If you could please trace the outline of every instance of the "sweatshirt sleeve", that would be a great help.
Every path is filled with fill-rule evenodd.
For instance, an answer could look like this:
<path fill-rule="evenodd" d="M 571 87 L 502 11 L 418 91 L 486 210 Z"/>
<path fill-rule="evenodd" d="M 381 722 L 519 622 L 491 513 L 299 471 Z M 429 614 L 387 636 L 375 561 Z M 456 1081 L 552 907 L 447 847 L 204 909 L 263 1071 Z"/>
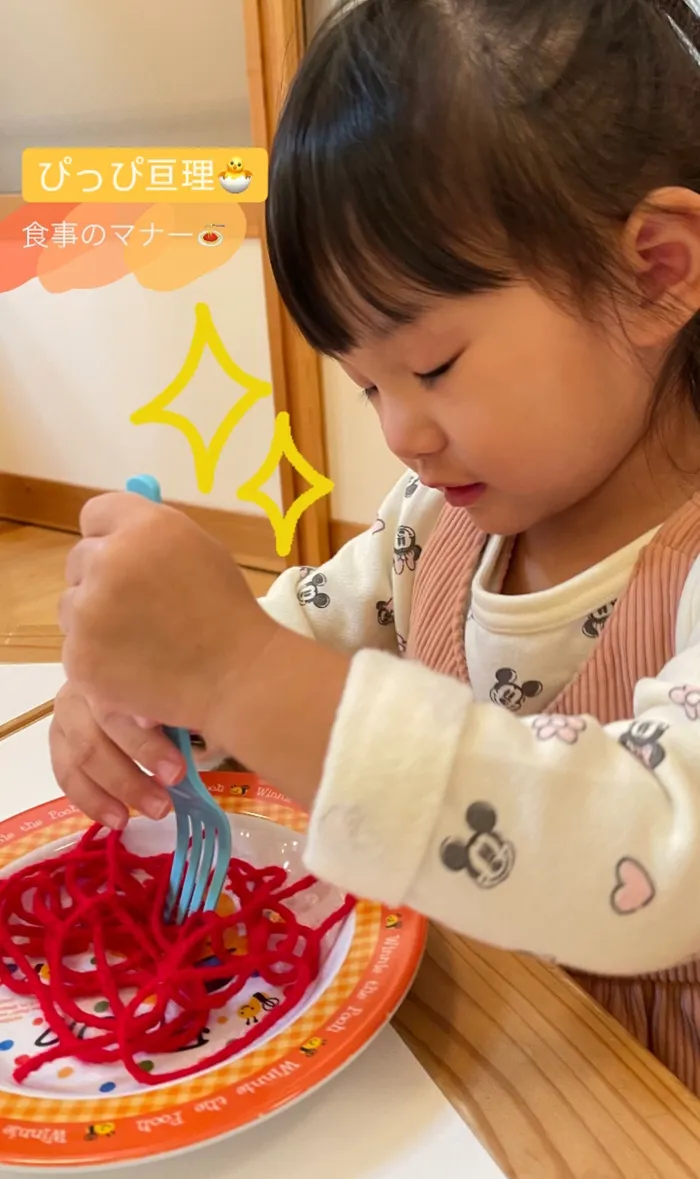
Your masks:
<path fill-rule="evenodd" d="M 345 652 L 353 652 L 369 647 L 395 652 L 402 650 L 410 605 L 412 582 L 417 560 L 443 503 L 440 493 L 421 486 L 416 476 L 410 470 L 397 483 L 381 505 L 374 525 L 342 547 L 333 558 L 318 568 L 300 567 L 288 569 L 280 575 L 260 604 L 271 617 L 289 629 Z"/>
<path fill-rule="evenodd" d="M 384 652 L 366 650 L 355 655 L 337 716 L 310 824 L 307 864 L 311 872 L 351 892 L 397 907 L 404 904 L 468 936 L 512 950 L 533 953 L 581 970 L 617 975 L 638 974 L 669 968 L 700 953 L 700 591 L 684 593 L 690 618 L 677 653 L 655 679 L 637 683 L 633 718 L 603 727 L 593 717 L 544 715 L 520 719 L 493 703 L 475 702 L 470 687 Z M 700 565 L 696 564 L 689 579 L 698 587 Z"/>

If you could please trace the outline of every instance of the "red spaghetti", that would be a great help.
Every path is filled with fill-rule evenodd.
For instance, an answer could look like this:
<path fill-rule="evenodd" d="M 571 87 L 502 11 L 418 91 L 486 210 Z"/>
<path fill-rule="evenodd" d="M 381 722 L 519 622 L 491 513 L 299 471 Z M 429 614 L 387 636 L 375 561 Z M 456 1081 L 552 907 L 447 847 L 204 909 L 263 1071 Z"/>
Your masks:
<path fill-rule="evenodd" d="M 96 825 L 72 848 L 58 856 L 27 867 L 0 882 L 0 983 L 17 995 L 35 997 L 56 1043 L 17 1066 L 13 1077 L 18 1084 L 47 1063 L 69 1056 L 87 1064 L 123 1064 L 134 1079 L 143 1084 L 173 1082 L 230 1059 L 256 1040 L 295 1007 L 319 973 L 322 938 L 348 915 L 355 903 L 350 897 L 315 930 L 301 923 L 287 902 L 316 883 L 310 876 L 289 885 L 287 871 L 277 866 L 259 869 L 234 858 L 229 866 L 227 892 L 233 898 L 230 915 L 196 914 L 177 927 L 163 919 L 172 855 L 141 857 L 129 852 L 116 831 L 104 836 Z M 263 994 L 254 995 L 267 1015 L 259 1022 L 254 1011 L 247 1032 L 196 1065 L 158 1074 L 145 1072 L 135 1057 L 183 1051 L 199 1040 L 212 1012 L 230 1003 L 257 974 L 261 983 L 284 991 L 276 1006 Z M 105 1015 L 85 1010 L 80 1001 L 103 998 L 110 1007 Z M 90 968 L 69 964 L 70 959 L 91 953 Z"/>

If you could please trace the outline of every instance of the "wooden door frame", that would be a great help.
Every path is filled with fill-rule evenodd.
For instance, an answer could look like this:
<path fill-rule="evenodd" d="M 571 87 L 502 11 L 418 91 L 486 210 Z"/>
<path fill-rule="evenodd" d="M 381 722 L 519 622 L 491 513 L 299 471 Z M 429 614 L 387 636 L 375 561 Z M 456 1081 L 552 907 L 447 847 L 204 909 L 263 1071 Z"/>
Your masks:
<path fill-rule="evenodd" d="M 327 466 L 320 359 L 299 333 L 285 309 L 273 277 L 268 258 L 264 222 L 261 217 L 260 234 L 263 253 L 264 279 L 275 413 L 288 411 L 295 445 L 317 471 L 327 474 Z M 244 0 L 246 52 L 253 144 L 269 150 L 284 96 L 304 52 L 305 32 L 303 0 Z M 331 556 L 330 498 L 326 495 L 301 516 L 287 564 L 317 566 Z M 283 511 L 287 511 L 296 498 L 306 489 L 306 481 L 286 462 L 280 468 Z"/>

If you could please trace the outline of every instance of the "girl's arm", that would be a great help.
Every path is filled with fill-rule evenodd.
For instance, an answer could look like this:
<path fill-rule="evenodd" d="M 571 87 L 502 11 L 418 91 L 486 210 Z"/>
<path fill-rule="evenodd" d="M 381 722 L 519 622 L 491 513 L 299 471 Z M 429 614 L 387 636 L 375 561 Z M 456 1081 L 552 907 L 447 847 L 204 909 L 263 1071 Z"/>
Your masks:
<path fill-rule="evenodd" d="M 507 948 L 553 957 L 568 966 L 612 974 L 638 974 L 671 966 L 700 952 L 700 687 L 700 620 L 687 635 L 683 649 L 655 679 L 637 685 L 634 719 L 603 727 L 590 717 L 519 719 L 496 705 L 475 703 L 470 688 L 381 651 L 362 650 L 353 658 L 283 631 L 256 678 L 260 691 L 229 702 L 247 747 L 239 756 L 280 787 L 313 805 L 307 855 L 308 869 L 344 889 L 397 906 L 406 904 L 465 934 Z"/>
<path fill-rule="evenodd" d="M 363 648 L 378 648 L 398 655 L 402 642 L 401 633 L 406 634 L 416 562 L 395 560 L 394 549 L 399 528 L 409 531 L 417 546 L 423 547 L 444 503 L 441 493 L 420 486 L 415 475 L 408 470 L 391 490 L 381 505 L 374 525 L 342 547 L 333 558 L 318 568 L 298 567 L 288 569 L 280 575 L 259 604 L 271 618 L 289 631 L 324 644 L 323 650 L 317 648 L 312 657 L 322 665 L 326 660 L 325 649 L 353 653 Z M 208 749 L 206 765 L 216 765 L 227 758 L 226 743 Z M 326 670 L 320 666 L 313 675 L 315 693 Z M 263 682 L 261 708 L 267 709 L 267 692 Z M 244 756 L 239 748 L 235 755 L 237 760 Z M 252 700 L 255 687 L 248 681 Z M 284 663 L 288 672 L 293 673 L 294 668 Z M 291 691 L 296 693 L 296 685 L 292 681 Z"/>
<path fill-rule="evenodd" d="M 379 508 L 376 524 L 348 543 L 330 560 L 317 568 L 290 568 L 280 575 L 260 604 L 272 619 L 299 634 L 319 640 L 337 650 L 352 652 L 369 647 L 398 653 L 397 625 L 405 630 L 403 619 L 408 614 L 415 561 L 395 561 L 394 548 L 399 527 L 415 536 L 415 543 L 424 545 L 444 502 L 441 493 L 417 486 L 416 477 L 408 471 L 396 484 Z"/>

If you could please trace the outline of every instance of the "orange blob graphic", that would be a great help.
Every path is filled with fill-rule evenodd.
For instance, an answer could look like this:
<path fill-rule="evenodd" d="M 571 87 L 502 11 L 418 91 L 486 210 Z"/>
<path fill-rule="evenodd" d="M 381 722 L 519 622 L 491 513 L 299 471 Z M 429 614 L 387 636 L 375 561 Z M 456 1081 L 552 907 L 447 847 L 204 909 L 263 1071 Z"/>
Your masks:
<path fill-rule="evenodd" d="M 37 277 L 45 289 L 52 293 L 103 287 L 133 273 L 141 285 L 149 290 L 168 291 L 179 289 L 223 265 L 234 255 L 245 238 L 246 224 L 244 209 L 238 204 L 211 204 L 201 205 L 64 203 L 60 204 L 23 204 L 0 221 L 0 293 L 14 289 Z"/>

